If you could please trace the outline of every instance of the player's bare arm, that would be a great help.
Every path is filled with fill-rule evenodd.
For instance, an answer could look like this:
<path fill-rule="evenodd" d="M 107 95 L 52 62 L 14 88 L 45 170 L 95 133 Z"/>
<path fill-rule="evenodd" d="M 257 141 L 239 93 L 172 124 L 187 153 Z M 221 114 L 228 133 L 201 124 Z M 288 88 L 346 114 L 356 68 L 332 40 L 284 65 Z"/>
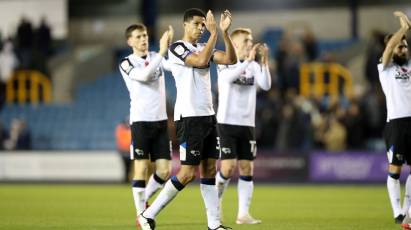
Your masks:
<path fill-rule="evenodd" d="M 254 61 L 256 57 L 257 50 L 261 44 L 259 43 L 255 43 L 257 44 L 254 44 L 248 55 L 248 56 L 246 60 L 249 61 Z"/>
<path fill-rule="evenodd" d="M 405 23 L 406 21 L 409 26 L 410 28 L 411 26 L 411 22 L 405 13 L 404 13 L 400 11 L 395 11 L 394 14 L 396 16 L 403 19 Z"/>
<path fill-rule="evenodd" d="M 221 31 L 225 46 L 225 52 L 221 51 L 215 51 L 213 61 L 217 64 L 223 64 L 227 65 L 236 63 L 237 59 L 236 53 L 231 39 L 228 33 L 228 30 L 231 25 L 232 21 L 232 17 L 230 11 L 226 10 L 221 14 L 219 26 Z"/>
<path fill-rule="evenodd" d="M 170 24 L 168 27 L 168 30 L 164 32 L 159 42 L 159 48 L 160 46 L 159 53 L 161 56 L 165 56 L 167 52 L 168 48 L 171 43 L 173 39 L 174 33 L 173 27 Z"/>
<path fill-rule="evenodd" d="M 159 53 L 161 56 L 165 56 L 167 52 L 169 45 L 170 45 L 173 38 L 173 28 L 170 26 L 169 25 L 169 29 L 163 33 L 163 34 L 159 42 L 159 48 L 160 46 Z"/>
<path fill-rule="evenodd" d="M 259 51 L 261 55 L 262 59 L 261 57 L 260 64 L 263 66 L 268 66 L 269 64 L 269 49 L 267 45 L 267 44 L 264 43 L 264 44 L 259 47 Z"/>
<path fill-rule="evenodd" d="M 217 33 L 216 22 L 211 10 L 210 9 L 207 13 L 205 21 L 205 25 L 206 29 L 210 32 L 210 36 L 205 46 L 202 51 L 197 54 L 195 53 L 190 54 L 185 60 L 185 64 L 196 67 L 202 67 L 207 66 L 213 53 L 214 48 L 217 40 Z"/>
<path fill-rule="evenodd" d="M 382 56 L 382 63 L 384 67 L 384 68 L 391 62 L 393 55 L 394 49 L 399 45 L 401 41 L 403 36 L 409 31 L 411 23 L 410 24 L 409 20 L 405 14 L 399 11 L 397 11 L 393 14 L 399 18 L 401 26 L 399 30 L 396 32 L 394 34 L 388 42 Z"/>

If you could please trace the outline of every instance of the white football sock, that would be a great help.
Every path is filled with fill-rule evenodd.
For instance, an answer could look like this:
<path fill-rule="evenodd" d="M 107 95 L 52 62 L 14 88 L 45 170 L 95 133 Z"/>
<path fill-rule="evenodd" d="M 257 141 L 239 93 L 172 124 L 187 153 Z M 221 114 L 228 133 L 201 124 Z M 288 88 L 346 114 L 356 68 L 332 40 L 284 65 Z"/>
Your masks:
<path fill-rule="evenodd" d="M 170 179 L 166 182 L 164 187 L 162 190 L 153 202 L 150 207 L 146 209 L 144 213 L 144 217 L 154 219 L 161 210 L 168 205 L 168 203 L 172 201 L 178 193 L 180 191 L 175 187 Z"/>
<path fill-rule="evenodd" d="M 408 175 L 405 185 L 405 191 L 404 198 L 403 202 L 402 211 L 404 214 L 407 213 L 408 210 L 410 206 L 411 202 L 411 175 Z"/>
<path fill-rule="evenodd" d="M 216 185 L 218 193 L 218 198 L 221 199 L 226 188 L 227 188 L 230 181 L 230 179 L 226 179 L 221 176 L 221 172 L 217 172 L 216 177 Z"/>
<path fill-rule="evenodd" d="M 213 229 L 218 227 L 221 225 L 219 213 L 219 206 L 218 193 L 215 184 L 206 184 L 200 183 L 200 188 L 203 199 L 206 209 L 208 225 L 209 228 Z"/>
<path fill-rule="evenodd" d="M 138 215 L 145 210 L 145 188 L 141 187 L 132 187 L 132 190 L 134 202 L 136 210 L 137 215 Z"/>
<path fill-rule="evenodd" d="M 241 216 L 249 215 L 249 208 L 251 203 L 253 192 L 254 186 L 253 181 L 247 181 L 241 179 L 241 177 L 238 181 L 238 207 L 238 217 L 243 217 Z"/>
<path fill-rule="evenodd" d="M 400 196 L 400 181 L 397 179 L 393 179 L 392 177 L 388 176 L 387 181 L 387 185 L 388 193 L 393 211 L 394 217 L 394 218 L 401 214 Z"/>
<path fill-rule="evenodd" d="M 145 198 L 147 202 L 159 189 L 161 189 L 163 187 L 164 183 L 162 184 L 157 181 L 154 177 L 154 173 L 153 175 L 151 175 L 146 186 Z"/>

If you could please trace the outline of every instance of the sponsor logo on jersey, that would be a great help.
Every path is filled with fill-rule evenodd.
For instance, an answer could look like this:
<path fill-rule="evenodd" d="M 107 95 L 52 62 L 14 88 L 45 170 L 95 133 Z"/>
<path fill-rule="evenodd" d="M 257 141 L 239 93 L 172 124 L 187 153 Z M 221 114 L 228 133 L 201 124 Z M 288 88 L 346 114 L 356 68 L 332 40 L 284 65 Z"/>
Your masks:
<path fill-rule="evenodd" d="M 395 79 L 402 81 L 400 82 L 405 82 L 409 81 L 409 80 L 411 76 L 411 70 L 408 69 L 404 67 L 397 67 L 395 71 L 396 71 L 395 75 Z"/>
<path fill-rule="evenodd" d="M 240 78 L 236 79 L 233 83 L 235 84 L 247 86 L 251 86 L 254 85 L 254 77 L 248 78 L 244 77 L 246 76 L 241 76 Z"/>

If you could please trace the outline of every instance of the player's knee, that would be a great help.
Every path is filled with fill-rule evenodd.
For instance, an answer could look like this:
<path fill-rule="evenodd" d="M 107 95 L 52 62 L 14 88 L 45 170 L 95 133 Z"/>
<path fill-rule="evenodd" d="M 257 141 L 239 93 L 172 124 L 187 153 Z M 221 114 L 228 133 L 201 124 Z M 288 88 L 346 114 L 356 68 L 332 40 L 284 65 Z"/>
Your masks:
<path fill-rule="evenodd" d="M 216 165 L 215 164 L 211 164 L 207 166 L 206 170 L 208 174 L 215 174 L 217 169 L 216 170 Z"/>
<path fill-rule="evenodd" d="M 178 173 L 177 177 L 180 182 L 185 185 L 189 183 L 195 179 L 196 178 L 196 174 L 195 171 L 191 170 L 183 170 Z"/>
<path fill-rule="evenodd" d="M 161 178 L 161 179 L 166 180 L 170 177 L 171 171 L 172 170 L 167 167 L 163 167 L 165 168 L 160 168 L 156 170 L 156 175 Z"/>
<path fill-rule="evenodd" d="M 229 164 L 222 166 L 220 170 L 224 177 L 228 178 L 232 176 L 234 172 L 235 168 L 235 165 L 233 164 Z"/>
<path fill-rule="evenodd" d="M 145 160 L 136 160 L 134 163 L 134 174 L 137 175 L 144 175 L 148 170 L 148 166 L 149 168 L 148 162 Z"/>
<path fill-rule="evenodd" d="M 388 172 L 391 176 L 391 174 L 395 175 L 393 174 L 398 174 L 398 176 L 401 172 L 402 167 L 400 166 L 395 165 L 391 164 L 390 163 L 388 170 Z"/>
<path fill-rule="evenodd" d="M 240 175 L 251 175 L 252 173 L 252 168 L 250 164 L 241 164 L 240 163 L 239 168 Z"/>
<path fill-rule="evenodd" d="M 185 185 L 189 183 L 194 180 L 195 180 L 196 176 L 195 174 L 184 174 L 180 179 L 181 183 Z"/>

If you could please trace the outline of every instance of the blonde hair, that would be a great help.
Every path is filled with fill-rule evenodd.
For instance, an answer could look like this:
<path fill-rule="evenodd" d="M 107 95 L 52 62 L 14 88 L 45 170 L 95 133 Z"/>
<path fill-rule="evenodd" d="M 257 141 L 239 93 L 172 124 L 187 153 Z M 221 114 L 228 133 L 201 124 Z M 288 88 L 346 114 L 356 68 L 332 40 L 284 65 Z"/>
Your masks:
<path fill-rule="evenodd" d="M 233 38 L 234 37 L 238 35 L 243 34 L 249 35 L 253 33 L 252 32 L 251 29 L 247 28 L 237 28 L 232 31 L 230 36 Z"/>

